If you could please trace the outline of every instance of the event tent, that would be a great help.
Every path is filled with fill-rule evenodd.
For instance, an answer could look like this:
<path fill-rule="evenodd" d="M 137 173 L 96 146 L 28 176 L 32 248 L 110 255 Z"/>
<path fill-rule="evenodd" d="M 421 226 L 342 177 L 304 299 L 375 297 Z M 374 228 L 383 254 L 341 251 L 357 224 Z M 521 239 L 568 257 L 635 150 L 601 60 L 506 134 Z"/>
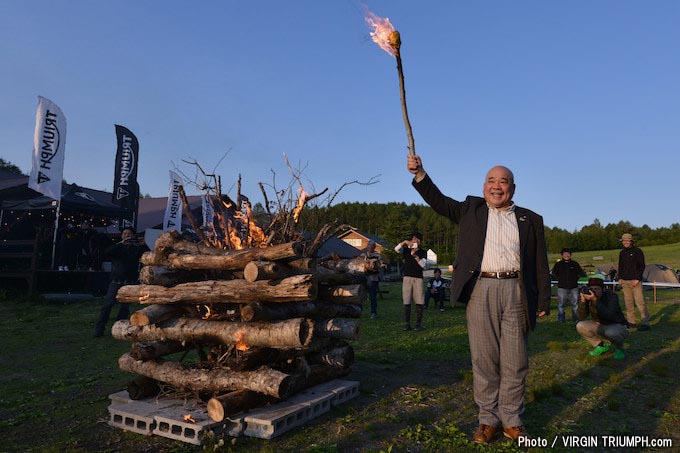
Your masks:
<path fill-rule="evenodd" d="M 80 214 L 113 218 L 117 219 L 124 218 L 130 219 L 133 213 L 116 205 L 111 202 L 112 193 L 81 187 L 76 184 L 68 184 L 64 183 L 62 187 L 61 204 L 61 213 L 76 213 Z M 28 211 L 48 209 L 55 209 L 57 205 L 56 200 L 41 194 L 29 188 L 27 184 L 18 185 L 0 191 L 0 208 L 5 211 Z"/>
<path fill-rule="evenodd" d="M 668 267 L 664 265 L 658 264 L 648 264 L 643 272 L 643 280 L 648 282 L 665 283 L 680 283 L 674 271 Z"/>

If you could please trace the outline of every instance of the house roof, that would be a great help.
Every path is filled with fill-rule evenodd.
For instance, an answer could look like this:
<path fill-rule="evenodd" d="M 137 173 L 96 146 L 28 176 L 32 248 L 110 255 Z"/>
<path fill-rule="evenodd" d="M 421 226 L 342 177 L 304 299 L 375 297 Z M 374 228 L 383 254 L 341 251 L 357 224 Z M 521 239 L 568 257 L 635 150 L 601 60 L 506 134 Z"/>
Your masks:
<path fill-rule="evenodd" d="M 356 248 L 348 244 L 344 241 L 336 237 L 331 237 L 321 245 L 316 254 L 319 257 L 324 257 L 333 254 L 337 254 L 341 258 L 353 258 L 362 254 L 362 252 Z"/>
<path fill-rule="evenodd" d="M 342 233 L 337 237 L 341 239 L 346 236 L 352 233 L 352 232 L 360 235 L 384 247 L 388 247 L 389 245 L 386 240 L 378 236 L 367 233 L 362 232 L 352 226 L 351 229 Z"/>

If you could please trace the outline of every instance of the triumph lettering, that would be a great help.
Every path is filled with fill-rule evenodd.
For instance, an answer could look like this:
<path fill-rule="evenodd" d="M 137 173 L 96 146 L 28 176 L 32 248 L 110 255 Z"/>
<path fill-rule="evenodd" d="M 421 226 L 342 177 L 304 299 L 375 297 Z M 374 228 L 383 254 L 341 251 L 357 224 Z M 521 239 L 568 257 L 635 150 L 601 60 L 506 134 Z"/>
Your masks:
<path fill-rule="evenodd" d="M 135 167 L 134 156 L 131 143 L 133 138 L 123 135 L 122 140 L 123 142 L 121 148 L 122 148 L 120 166 L 119 185 L 123 186 L 127 186 L 129 182 L 129 179 L 133 172 Z"/>
<path fill-rule="evenodd" d="M 177 217 L 177 213 L 180 207 L 179 192 L 179 184 L 177 181 L 173 181 L 173 185 L 172 196 L 170 211 L 170 217 L 174 219 Z"/>
<path fill-rule="evenodd" d="M 60 143 L 60 133 L 57 124 L 57 115 L 47 110 L 45 116 L 42 134 L 42 144 L 40 156 L 40 168 L 47 170 L 51 170 L 51 164 L 58 151 Z"/>

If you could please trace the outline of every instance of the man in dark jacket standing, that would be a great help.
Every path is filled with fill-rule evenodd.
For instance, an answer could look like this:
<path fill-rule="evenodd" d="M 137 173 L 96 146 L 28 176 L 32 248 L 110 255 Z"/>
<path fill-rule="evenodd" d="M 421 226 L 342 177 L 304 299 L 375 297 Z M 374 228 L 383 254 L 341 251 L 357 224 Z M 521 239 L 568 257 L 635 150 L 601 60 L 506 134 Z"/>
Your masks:
<path fill-rule="evenodd" d="M 113 306 L 117 303 L 116 295 L 121 286 L 138 283 L 139 267 L 139 262 L 142 255 L 145 251 L 149 250 L 147 246 L 142 242 L 135 240 L 135 232 L 131 229 L 124 229 L 121 234 L 121 241 L 108 248 L 105 252 L 105 255 L 112 260 L 112 266 L 111 281 L 104 299 L 104 304 L 101 309 L 99 317 L 95 327 L 95 337 L 102 337 Z M 116 320 L 127 319 L 129 315 L 129 304 L 122 302 Z"/>
<path fill-rule="evenodd" d="M 625 358 L 623 343 L 628 334 L 627 322 L 621 311 L 618 298 L 614 292 L 605 290 L 603 281 L 598 278 L 591 278 L 588 282 L 589 293 L 581 293 L 578 311 L 579 321 L 576 326 L 578 333 L 595 348 L 588 353 L 592 356 L 599 356 L 614 349 L 614 359 L 621 360 Z M 593 320 L 586 320 L 590 316 Z M 606 344 L 607 340 L 610 344 Z"/>
<path fill-rule="evenodd" d="M 634 245 L 633 235 L 625 232 L 620 239 L 624 248 L 620 251 L 618 269 L 618 282 L 622 289 L 626 308 L 626 316 L 629 326 L 633 328 L 637 327 L 635 312 L 636 305 L 640 314 L 641 322 L 638 331 L 646 331 L 650 330 L 649 321 L 649 315 L 643 293 L 642 283 L 645 266 L 645 259 L 643 251 Z"/>
<path fill-rule="evenodd" d="M 413 232 L 408 240 L 405 240 L 396 245 L 395 252 L 402 254 L 404 262 L 403 278 L 402 283 L 402 297 L 404 308 L 405 325 L 404 330 L 411 330 L 411 303 L 413 302 L 416 306 L 416 323 L 415 330 L 424 330 L 422 324 L 424 300 L 423 287 L 423 269 L 426 265 L 427 253 L 419 247 L 422 240 L 422 234 L 418 232 Z"/>
<path fill-rule="evenodd" d="M 479 425 L 473 436 L 475 443 L 486 443 L 494 439 L 501 430 L 505 436 L 514 440 L 529 437 L 521 419 L 524 408 L 524 396 L 528 364 L 527 338 L 529 329 L 534 328 L 538 311 L 549 313 L 550 281 L 542 217 L 529 210 L 517 206 L 511 201 L 515 191 L 514 175 L 507 167 L 495 166 L 487 173 L 483 186 L 484 198 L 469 196 L 462 202 L 443 195 L 424 170 L 419 156 L 409 155 L 407 159 L 407 170 L 415 175 L 412 184 L 424 199 L 435 211 L 459 225 L 457 267 L 452 279 L 451 300 L 467 302 L 466 315 L 472 363 L 474 399 L 479 409 L 478 417 Z"/>
<path fill-rule="evenodd" d="M 561 251 L 562 259 L 555 264 L 552 269 L 552 275 L 558 282 L 558 289 L 557 293 L 558 299 L 558 322 L 564 323 L 566 319 L 565 307 L 567 300 L 570 302 L 572 310 L 572 321 L 577 322 L 578 320 L 577 313 L 579 301 L 578 279 L 586 274 L 582 269 L 578 262 L 571 260 L 571 250 L 564 247 Z"/>

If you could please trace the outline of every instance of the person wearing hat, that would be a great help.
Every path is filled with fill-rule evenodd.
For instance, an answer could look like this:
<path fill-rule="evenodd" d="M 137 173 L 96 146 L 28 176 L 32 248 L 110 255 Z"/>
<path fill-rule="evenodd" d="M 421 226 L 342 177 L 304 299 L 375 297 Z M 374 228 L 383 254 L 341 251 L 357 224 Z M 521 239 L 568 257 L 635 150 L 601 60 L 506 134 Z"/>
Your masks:
<path fill-rule="evenodd" d="M 558 300 L 558 322 L 564 323 L 566 318 L 565 306 L 568 300 L 571 305 L 572 317 L 572 321 L 577 322 L 578 320 L 577 313 L 579 301 L 578 279 L 586 275 L 579 263 L 571 259 L 571 250 L 564 247 L 561 251 L 562 259 L 554 265 L 551 272 L 554 279 L 556 279 L 558 288 L 557 292 Z"/>
<path fill-rule="evenodd" d="M 422 240 L 422 234 L 418 232 L 413 232 L 409 240 L 405 240 L 396 245 L 394 250 L 403 255 L 404 263 L 402 289 L 402 297 L 404 308 L 404 313 L 405 323 L 404 330 L 411 330 L 411 305 L 413 301 L 416 306 L 416 321 L 415 330 L 424 330 L 422 323 L 424 301 L 423 282 L 423 270 L 426 265 L 427 253 L 419 248 Z"/>
<path fill-rule="evenodd" d="M 605 289 L 603 280 L 599 278 L 591 278 L 588 282 L 588 286 L 583 289 L 588 292 L 581 292 L 578 310 L 579 321 L 576 325 L 577 332 L 594 347 L 588 354 L 592 356 L 598 356 L 613 350 L 613 358 L 620 361 L 626 357 L 623 348 L 624 341 L 628 334 L 627 321 L 621 310 L 617 295 L 613 292 Z M 593 318 L 588 321 L 588 317 Z"/>
<path fill-rule="evenodd" d="M 478 426 L 472 438 L 475 443 L 488 443 L 501 435 L 518 442 L 530 438 L 522 421 L 527 374 L 529 369 L 528 350 L 528 333 L 535 327 L 537 317 L 549 314 L 551 289 L 543 220 L 540 215 L 513 202 L 516 187 L 513 173 L 505 166 L 494 166 L 485 175 L 482 188 L 482 197 L 469 195 L 462 202 L 443 194 L 423 168 L 420 156 L 410 154 L 407 158 L 407 170 L 414 175 L 412 185 L 433 210 L 459 226 L 457 264 L 451 286 L 451 301 L 467 302 L 466 315 L 473 376 L 473 396 L 478 409 Z"/>
<path fill-rule="evenodd" d="M 643 251 L 634 245 L 634 240 L 632 234 L 626 233 L 619 238 L 624 248 L 620 251 L 619 257 L 618 270 L 618 283 L 621 287 L 624 294 L 624 298 L 626 309 L 626 318 L 630 327 L 633 328 L 637 327 L 635 308 L 636 306 L 640 314 L 641 322 L 638 331 L 646 331 L 650 330 L 649 321 L 649 315 L 643 293 L 642 283 L 645 266 L 645 259 Z"/>

